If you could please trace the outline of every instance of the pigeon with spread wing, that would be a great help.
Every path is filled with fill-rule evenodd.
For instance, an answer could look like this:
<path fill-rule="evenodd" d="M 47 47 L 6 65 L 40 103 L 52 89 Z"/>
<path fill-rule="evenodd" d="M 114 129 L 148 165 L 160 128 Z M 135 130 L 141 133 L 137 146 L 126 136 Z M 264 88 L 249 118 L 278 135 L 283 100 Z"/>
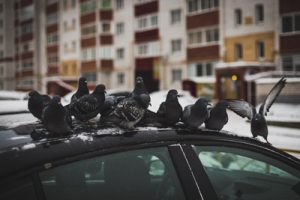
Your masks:
<path fill-rule="evenodd" d="M 253 137 L 261 136 L 268 142 L 267 138 L 268 136 L 268 130 L 267 123 L 265 117 L 267 114 L 270 108 L 275 101 L 278 96 L 283 88 L 284 88 L 286 84 L 286 80 L 283 76 L 271 90 L 262 104 L 259 109 L 259 112 L 257 112 L 254 106 L 247 102 L 243 100 L 227 100 L 228 104 L 228 108 L 234 112 L 242 117 L 247 117 L 251 122 L 251 130 Z"/>

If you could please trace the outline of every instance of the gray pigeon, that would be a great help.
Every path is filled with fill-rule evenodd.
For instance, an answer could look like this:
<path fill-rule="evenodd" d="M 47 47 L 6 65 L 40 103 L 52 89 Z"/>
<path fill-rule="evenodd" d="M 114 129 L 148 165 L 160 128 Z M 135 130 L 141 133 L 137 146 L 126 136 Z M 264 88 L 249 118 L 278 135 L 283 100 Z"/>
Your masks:
<path fill-rule="evenodd" d="M 81 121 L 87 121 L 97 116 L 99 113 L 105 101 L 105 86 L 102 84 L 98 84 L 100 85 L 97 85 L 93 92 L 90 94 L 85 95 L 76 100 L 76 101 L 69 107 L 73 116 L 77 119 Z"/>
<path fill-rule="evenodd" d="M 282 77 L 271 90 L 262 104 L 259 109 L 259 111 L 257 114 L 255 107 L 249 103 L 243 100 L 227 100 L 228 104 L 229 104 L 228 108 L 233 111 L 237 114 L 244 118 L 245 117 L 247 117 L 250 121 L 251 119 L 251 132 L 253 136 L 253 137 L 257 137 L 258 135 L 262 136 L 268 143 L 267 136 L 268 138 L 268 129 L 266 120 L 264 116 L 266 116 L 270 108 L 283 88 L 284 88 L 286 83 L 286 78 Z"/>
<path fill-rule="evenodd" d="M 159 121 L 163 124 L 170 125 L 174 125 L 179 121 L 182 116 L 182 107 L 179 102 L 178 99 L 178 94 L 177 90 L 173 89 L 171 90 L 169 90 L 166 99 L 166 101 L 161 103 L 159 108 L 157 112 L 158 117 Z"/>
<path fill-rule="evenodd" d="M 43 109 L 48 105 L 51 99 L 48 95 L 42 95 L 36 91 L 34 90 L 29 93 L 28 105 L 28 109 L 32 114 L 35 117 L 41 120 L 42 116 Z"/>
<path fill-rule="evenodd" d="M 182 119 L 185 125 L 191 128 L 197 128 L 206 120 L 207 120 L 209 114 L 208 111 L 207 107 L 209 104 L 207 99 L 203 98 L 199 98 L 196 102 L 195 104 L 186 106 L 184 109 Z"/>
<path fill-rule="evenodd" d="M 135 87 L 133 91 L 129 97 L 124 99 L 119 103 L 117 105 L 115 109 L 110 113 L 106 116 L 101 116 L 100 121 L 99 120 L 100 125 L 107 125 L 118 126 L 122 128 L 129 129 L 133 129 L 138 122 L 142 119 L 150 103 L 150 97 L 146 89 L 145 88 L 143 80 L 141 77 L 137 77 Z"/>
<path fill-rule="evenodd" d="M 89 90 L 87 86 L 87 82 L 86 78 L 82 77 L 80 77 L 78 85 L 78 87 L 77 91 L 73 94 L 71 98 L 71 102 L 73 102 L 78 99 L 85 95 L 89 94 Z"/>
<path fill-rule="evenodd" d="M 124 99 L 130 96 L 132 94 L 129 92 L 119 92 L 117 93 L 109 94 L 105 96 L 105 102 L 103 106 L 100 111 L 101 116 L 105 116 L 107 115 L 116 108 L 117 104 L 121 102 Z"/>
<path fill-rule="evenodd" d="M 227 101 L 222 100 L 218 102 L 213 108 L 209 109 L 209 117 L 205 122 L 205 127 L 209 129 L 216 130 L 221 130 L 228 121 L 228 116 L 226 110 L 226 109 L 228 106 L 228 105 Z"/>
<path fill-rule="evenodd" d="M 69 120 L 71 119 L 68 115 L 68 113 L 66 109 L 62 106 L 61 101 L 60 103 L 61 99 L 59 96 L 54 96 L 49 103 L 47 107 L 46 106 L 43 112 L 42 119 L 45 128 L 50 132 L 56 134 L 66 134 L 72 131 L 71 130 L 72 121 Z"/>

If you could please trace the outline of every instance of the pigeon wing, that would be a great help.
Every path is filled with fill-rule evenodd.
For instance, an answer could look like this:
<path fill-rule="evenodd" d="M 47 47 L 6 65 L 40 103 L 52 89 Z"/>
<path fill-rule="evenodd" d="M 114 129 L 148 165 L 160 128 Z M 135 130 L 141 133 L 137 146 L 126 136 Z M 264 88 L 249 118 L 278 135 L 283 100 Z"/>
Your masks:
<path fill-rule="evenodd" d="M 161 116 L 164 116 L 166 112 L 166 106 L 165 102 L 162 102 L 160 105 L 159 109 L 157 110 L 157 114 Z"/>
<path fill-rule="evenodd" d="M 256 112 L 254 107 L 249 103 L 243 100 L 226 100 L 228 103 L 228 109 L 232 110 L 234 112 L 240 116 L 244 118 L 245 117 L 246 117 L 251 120 L 255 113 Z"/>
<path fill-rule="evenodd" d="M 261 105 L 260 109 L 260 113 L 266 115 L 272 105 L 275 101 L 278 96 L 283 88 L 284 88 L 286 84 L 286 80 L 285 77 L 282 77 L 271 90 L 267 96 L 263 104 Z"/>

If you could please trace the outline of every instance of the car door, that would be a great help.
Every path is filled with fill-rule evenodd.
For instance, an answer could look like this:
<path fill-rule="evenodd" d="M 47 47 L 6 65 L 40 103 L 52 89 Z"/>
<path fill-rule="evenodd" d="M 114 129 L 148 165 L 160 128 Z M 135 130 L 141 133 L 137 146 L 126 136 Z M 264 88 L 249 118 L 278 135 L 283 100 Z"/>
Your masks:
<path fill-rule="evenodd" d="M 243 143 L 225 141 L 223 142 L 202 142 L 186 145 L 184 152 L 191 161 L 195 168 L 199 168 L 203 173 L 203 169 L 209 179 L 219 200 L 238 200 L 236 199 L 246 200 L 285 199 L 289 199 L 293 200 L 300 199 L 300 175 L 299 164 L 269 149 L 254 145 Z"/>
<path fill-rule="evenodd" d="M 103 199 L 112 200 L 116 199 L 145 200 L 188 200 L 203 199 L 203 193 L 195 180 L 195 177 L 191 169 L 180 144 L 173 144 L 169 146 L 148 146 L 141 149 L 136 147 L 120 151 L 107 151 L 91 158 L 83 158 L 82 155 L 70 161 L 70 158 L 62 161 L 53 162 L 49 168 L 39 172 L 40 181 L 42 186 L 43 198 L 48 200 L 57 199 L 66 199 L 79 200 L 85 199 L 94 200 Z"/>

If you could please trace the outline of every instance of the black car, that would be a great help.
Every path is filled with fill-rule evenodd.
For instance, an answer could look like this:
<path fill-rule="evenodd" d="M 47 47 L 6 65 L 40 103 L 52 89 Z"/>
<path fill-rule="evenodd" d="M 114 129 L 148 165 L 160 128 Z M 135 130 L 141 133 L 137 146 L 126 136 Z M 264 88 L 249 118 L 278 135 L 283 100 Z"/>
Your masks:
<path fill-rule="evenodd" d="M 163 128 L 145 127 L 130 131 L 123 131 L 117 128 L 108 128 L 84 130 L 77 134 L 63 137 L 33 140 L 30 134 L 30 130 L 23 127 L 21 131 L 15 128 L 4 129 L 0 131 L 0 199 L 14 200 L 27 199 L 96 200 L 102 199 L 107 200 L 117 199 L 136 200 L 146 199 L 161 200 L 203 199 L 242 200 L 288 199 L 293 200 L 300 199 L 300 161 L 292 156 L 277 149 L 268 144 L 263 143 L 251 138 L 239 137 L 224 131 L 218 132 L 204 129 L 190 130 L 182 127 L 172 128 Z"/>

